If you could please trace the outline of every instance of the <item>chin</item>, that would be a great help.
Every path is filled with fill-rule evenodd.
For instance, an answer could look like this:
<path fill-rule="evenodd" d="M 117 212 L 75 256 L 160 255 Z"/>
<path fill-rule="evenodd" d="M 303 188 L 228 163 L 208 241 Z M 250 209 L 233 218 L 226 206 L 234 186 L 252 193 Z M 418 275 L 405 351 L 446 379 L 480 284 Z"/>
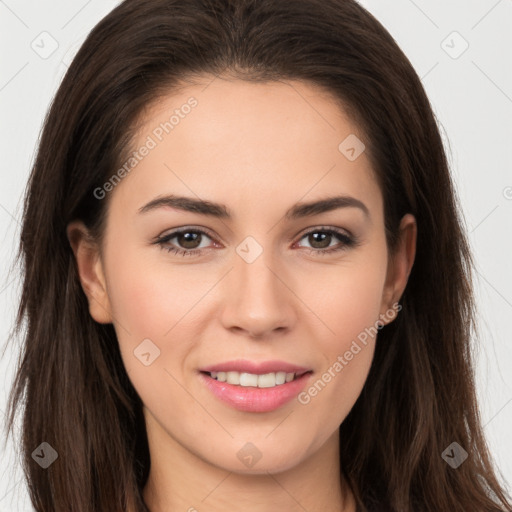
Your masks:
<path fill-rule="evenodd" d="M 226 453 L 229 453 L 229 449 L 225 450 L 217 459 L 213 458 L 216 454 L 210 454 L 207 461 L 214 465 L 227 471 L 242 475 L 262 475 L 270 473 L 275 474 L 287 471 L 297 466 L 308 457 L 306 453 L 297 453 L 296 446 L 286 450 L 282 445 L 278 446 L 267 445 L 264 449 L 258 450 L 253 443 L 246 443 L 241 449 L 237 447 L 234 457 L 226 458 Z"/>

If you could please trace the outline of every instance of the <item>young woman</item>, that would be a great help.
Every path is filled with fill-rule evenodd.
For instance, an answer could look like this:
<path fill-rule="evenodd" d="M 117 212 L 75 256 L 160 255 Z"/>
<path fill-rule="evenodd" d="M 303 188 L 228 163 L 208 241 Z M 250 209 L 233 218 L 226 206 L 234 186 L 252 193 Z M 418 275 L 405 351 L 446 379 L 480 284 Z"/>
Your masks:
<path fill-rule="evenodd" d="M 354 0 L 125 0 L 95 27 L 77 54 L 56 95 L 47 118 L 27 190 L 20 247 L 24 276 L 16 333 L 27 319 L 22 358 L 10 400 L 10 424 L 23 403 L 24 468 L 32 503 L 37 511 L 294 511 L 492 512 L 512 510 L 510 500 L 496 477 L 486 445 L 476 403 L 470 343 L 475 321 L 471 282 L 471 258 L 437 124 L 419 78 L 388 32 Z"/>

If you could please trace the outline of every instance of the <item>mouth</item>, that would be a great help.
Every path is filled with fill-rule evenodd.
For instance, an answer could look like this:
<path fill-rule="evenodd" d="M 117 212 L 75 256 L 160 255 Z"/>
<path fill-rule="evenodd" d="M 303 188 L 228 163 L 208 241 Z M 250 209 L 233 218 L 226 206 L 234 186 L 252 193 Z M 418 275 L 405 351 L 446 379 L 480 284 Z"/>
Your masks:
<path fill-rule="evenodd" d="M 273 361 L 257 362 L 245 360 L 235 360 L 199 369 L 200 380 L 213 395 L 225 404 L 240 411 L 254 413 L 270 412 L 279 409 L 292 401 L 304 388 L 310 380 L 314 370 L 281 361 Z"/>
<path fill-rule="evenodd" d="M 290 372 L 280 371 L 261 374 L 233 371 L 224 371 L 200 372 L 205 375 L 219 382 L 224 382 L 231 385 L 243 387 L 266 388 L 271 388 L 283 385 L 291 382 L 308 373 L 312 373 L 311 370 L 296 372 Z"/>

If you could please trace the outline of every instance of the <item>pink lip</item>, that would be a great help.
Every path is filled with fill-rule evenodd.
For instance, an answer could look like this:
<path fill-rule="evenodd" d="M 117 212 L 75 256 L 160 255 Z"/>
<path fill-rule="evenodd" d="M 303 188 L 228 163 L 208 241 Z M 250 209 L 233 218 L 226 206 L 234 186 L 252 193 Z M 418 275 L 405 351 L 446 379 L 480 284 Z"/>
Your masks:
<path fill-rule="evenodd" d="M 277 409 L 296 397 L 305 386 L 311 374 L 312 370 L 280 361 L 268 361 L 260 363 L 256 363 L 244 360 L 238 360 L 214 365 L 201 369 L 199 375 L 202 381 L 215 396 L 224 402 L 238 410 L 248 412 L 269 412 Z M 221 371 L 237 371 L 241 373 L 250 373 L 259 375 L 281 371 L 301 375 L 292 381 L 270 388 L 247 387 L 229 384 L 225 382 L 220 382 L 208 375 L 208 373 Z"/>
<path fill-rule="evenodd" d="M 239 359 L 204 367 L 199 370 L 203 372 L 236 371 L 242 373 L 248 373 L 260 375 L 282 371 L 289 373 L 303 374 L 311 369 L 276 360 L 269 361 L 255 362 L 247 360 Z"/>

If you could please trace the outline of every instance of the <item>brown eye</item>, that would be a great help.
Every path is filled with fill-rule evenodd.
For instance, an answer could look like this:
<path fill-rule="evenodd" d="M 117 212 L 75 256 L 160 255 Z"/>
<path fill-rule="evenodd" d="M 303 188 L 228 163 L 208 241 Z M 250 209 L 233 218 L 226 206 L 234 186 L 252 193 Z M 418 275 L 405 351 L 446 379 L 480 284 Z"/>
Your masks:
<path fill-rule="evenodd" d="M 304 234 L 301 239 L 306 239 L 310 247 L 305 246 L 304 249 L 311 253 L 324 255 L 344 250 L 357 245 L 357 241 L 356 238 L 331 228 L 329 229 L 316 229 Z M 333 240 L 338 239 L 339 243 L 331 246 Z"/>
<path fill-rule="evenodd" d="M 201 233 L 197 232 L 190 231 L 186 231 L 178 234 L 174 237 L 177 239 L 179 246 L 185 249 L 197 249 L 200 243 L 201 239 Z"/>
<path fill-rule="evenodd" d="M 314 249 L 321 249 L 329 247 L 332 238 L 332 234 L 324 232 L 313 232 L 308 235 L 308 241 Z"/>
<path fill-rule="evenodd" d="M 154 243 L 158 245 L 163 249 L 176 254 L 192 256 L 194 255 L 198 255 L 210 247 L 205 246 L 201 247 L 201 242 L 203 242 L 203 238 L 212 239 L 212 237 L 202 230 L 194 229 L 180 229 L 182 230 L 175 231 L 157 239 Z"/>

